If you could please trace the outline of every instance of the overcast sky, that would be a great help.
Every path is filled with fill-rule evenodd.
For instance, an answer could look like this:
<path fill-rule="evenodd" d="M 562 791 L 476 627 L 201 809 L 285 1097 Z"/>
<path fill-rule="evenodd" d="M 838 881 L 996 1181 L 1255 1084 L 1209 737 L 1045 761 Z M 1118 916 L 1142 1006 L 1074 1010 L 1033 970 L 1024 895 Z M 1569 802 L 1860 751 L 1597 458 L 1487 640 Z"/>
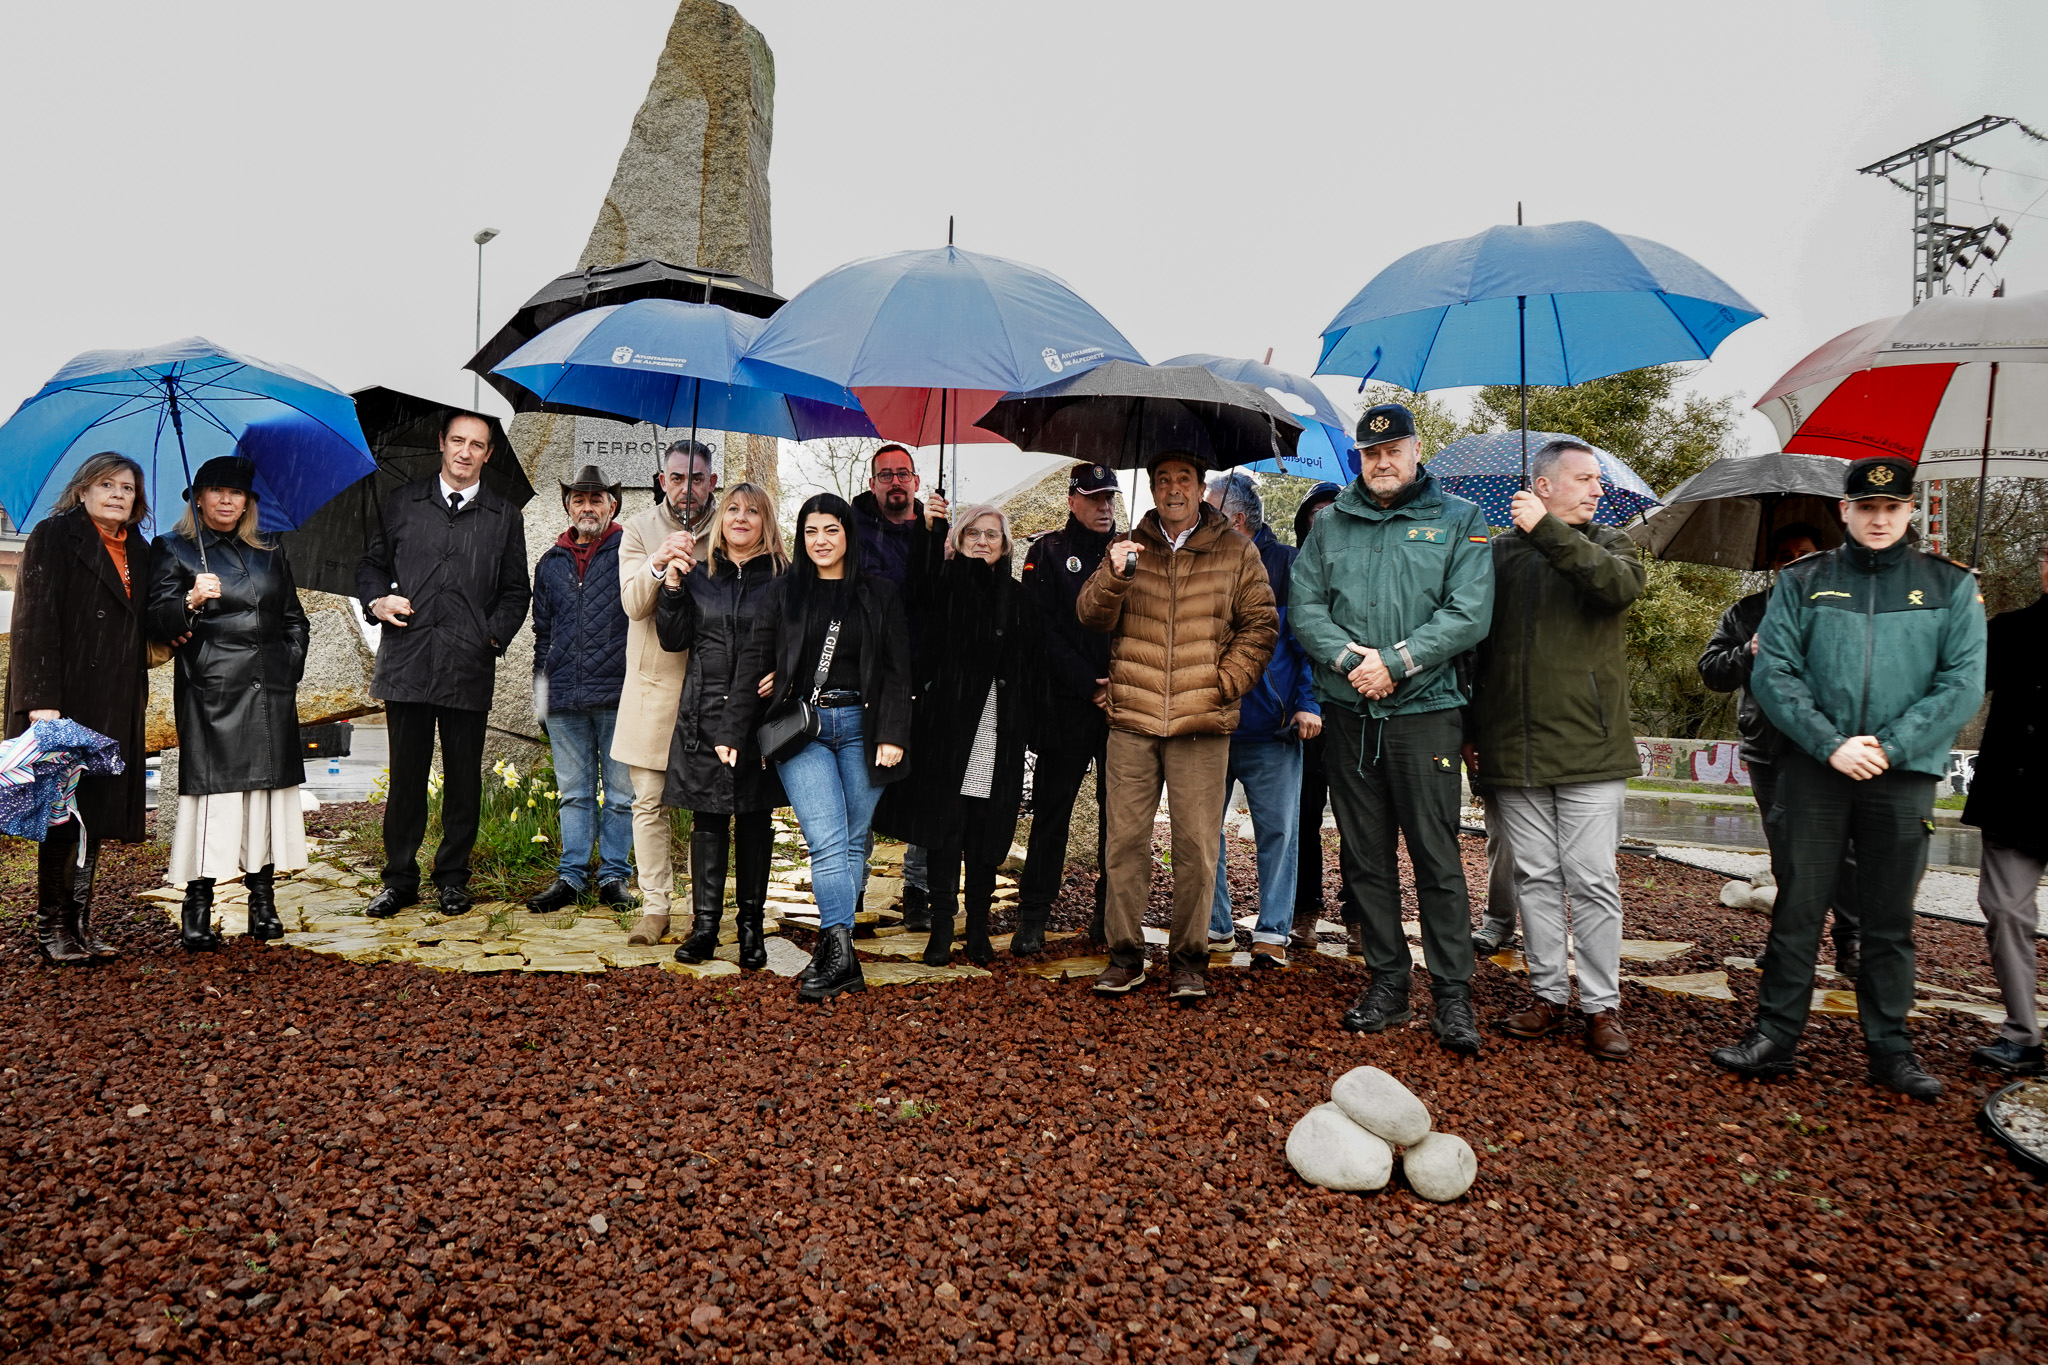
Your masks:
<path fill-rule="evenodd" d="M 2048 5 L 2033 3 L 1409 4 L 1087 0 L 994 4 L 750 0 L 739 7 L 774 48 L 777 76 L 773 164 L 775 287 L 787 294 L 849 258 L 942 243 L 949 212 L 964 246 L 1033 261 L 1064 277 L 1155 360 L 1191 350 L 1262 356 L 1306 374 L 1327 320 L 1372 274 L 1409 249 L 1506 222 L 1587 219 L 1688 252 L 1769 315 L 1732 336 L 1694 384 L 1749 400 L 1832 334 L 1910 303 L 1909 196 L 1856 167 L 1989 112 L 2047 128 Z M 503 230 L 485 254 L 484 331 L 579 255 L 674 11 L 664 0 L 541 0 L 57 5 L 0 0 L 0 250 L 10 269 L 0 347 L 0 412 L 10 412 L 74 352 L 201 334 L 227 347 L 306 367 L 346 389 L 375 383 L 466 402 L 479 226 Z M 1969 150 L 2001 171 L 1957 179 L 1953 217 L 1976 223 L 1998 207 L 2017 235 L 1999 270 L 2015 293 L 2048 288 L 2048 148 L 2006 129 Z M 1773 446 L 1769 423 L 1751 413 L 1742 426 L 1753 450 Z M 987 494 L 1014 480 L 976 465 L 969 490 Z"/>

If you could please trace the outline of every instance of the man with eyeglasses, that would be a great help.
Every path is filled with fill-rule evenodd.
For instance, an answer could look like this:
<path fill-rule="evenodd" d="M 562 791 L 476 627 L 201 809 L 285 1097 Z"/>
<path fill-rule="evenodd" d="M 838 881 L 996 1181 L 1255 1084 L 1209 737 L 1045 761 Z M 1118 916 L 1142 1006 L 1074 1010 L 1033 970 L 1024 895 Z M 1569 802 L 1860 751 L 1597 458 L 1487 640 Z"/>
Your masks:
<path fill-rule="evenodd" d="M 863 574 L 890 580 L 904 603 L 910 643 L 915 658 L 919 622 L 907 590 L 908 565 L 921 550 L 923 537 L 936 536 L 942 543 L 949 532 L 947 500 L 939 494 L 920 502 L 917 495 L 922 486 L 909 449 L 893 443 L 881 446 L 872 457 L 870 488 L 852 500 Z M 911 932 L 926 932 L 930 927 L 926 849 L 912 845 L 904 852 L 904 928 Z"/>

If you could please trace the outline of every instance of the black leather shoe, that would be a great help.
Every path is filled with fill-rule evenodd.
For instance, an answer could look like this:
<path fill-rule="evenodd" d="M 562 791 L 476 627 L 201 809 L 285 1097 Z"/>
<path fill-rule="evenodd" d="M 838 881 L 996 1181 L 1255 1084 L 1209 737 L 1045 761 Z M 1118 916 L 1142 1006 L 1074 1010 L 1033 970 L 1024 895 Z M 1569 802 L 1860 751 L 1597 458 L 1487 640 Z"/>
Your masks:
<path fill-rule="evenodd" d="M 474 900 L 465 886 L 441 886 L 438 891 L 438 913 L 444 917 L 456 917 L 466 914 L 473 908 Z"/>
<path fill-rule="evenodd" d="M 1043 951 L 1045 944 L 1045 931 L 1049 910 L 1045 907 L 1034 907 L 1026 909 L 1020 909 L 1016 929 L 1012 937 L 1010 951 L 1013 956 L 1024 957 Z"/>
<path fill-rule="evenodd" d="M 1362 1033 L 1375 1033 L 1409 1021 L 1414 1015 L 1408 999 L 1408 983 L 1405 979 L 1397 982 L 1376 978 L 1362 993 L 1340 1021 L 1344 1030 Z"/>
<path fill-rule="evenodd" d="M 527 899 L 525 903 L 528 910 L 535 913 L 552 913 L 572 904 L 578 899 L 581 893 L 579 889 L 559 876 L 549 887 Z"/>
<path fill-rule="evenodd" d="M 1758 1029 L 1753 1029 L 1735 1046 L 1713 1049 L 1709 1058 L 1714 1064 L 1746 1076 L 1759 1077 L 1789 1074 L 1795 1070 L 1796 1045 L 1784 1045 L 1773 1040 Z"/>
<path fill-rule="evenodd" d="M 1912 1052 L 1902 1051 L 1871 1057 L 1867 1077 L 1872 1083 L 1921 1101 L 1933 1101 L 1943 1093 L 1942 1082 L 1924 1070 Z"/>
<path fill-rule="evenodd" d="M 866 986 L 860 964 L 853 949 L 851 926 L 841 925 L 821 930 L 813 957 L 810 972 L 799 989 L 799 1000 L 811 1003 L 818 1003 L 848 992 L 865 992 Z"/>
<path fill-rule="evenodd" d="M 929 893 L 926 889 L 913 886 L 905 882 L 902 899 L 902 927 L 907 933 L 928 932 L 932 924 Z"/>
<path fill-rule="evenodd" d="M 1836 971 L 1842 976 L 1854 983 L 1860 979 L 1860 940 L 1852 938 L 1837 945 L 1836 958 Z"/>
<path fill-rule="evenodd" d="M 367 904 L 363 913 L 370 918 L 389 918 L 418 903 L 419 898 L 416 890 L 408 891 L 387 884 Z"/>
<path fill-rule="evenodd" d="M 2044 1069 L 2044 1048 L 2040 1045 L 2026 1047 L 2004 1038 L 1999 1038 L 1989 1045 L 1973 1050 L 1969 1060 L 1976 1066 L 2018 1076 L 2040 1074 Z"/>
<path fill-rule="evenodd" d="M 1481 1038 L 1469 997 L 1462 995 L 1437 998 L 1430 1024 L 1431 1030 L 1445 1049 L 1456 1054 L 1470 1056 L 1480 1052 Z"/>
<path fill-rule="evenodd" d="M 640 903 L 628 890 L 623 882 L 618 880 L 608 880 L 600 882 L 596 896 L 601 904 L 616 908 L 637 909 Z"/>

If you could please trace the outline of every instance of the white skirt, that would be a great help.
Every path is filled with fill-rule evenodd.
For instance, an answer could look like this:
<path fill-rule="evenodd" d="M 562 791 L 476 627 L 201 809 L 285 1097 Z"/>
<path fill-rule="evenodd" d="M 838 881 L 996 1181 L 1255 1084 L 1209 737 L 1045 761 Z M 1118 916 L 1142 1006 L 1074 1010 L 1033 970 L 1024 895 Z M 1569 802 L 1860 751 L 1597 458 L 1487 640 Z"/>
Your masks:
<path fill-rule="evenodd" d="M 270 865 L 280 872 L 308 867 L 300 789 L 296 787 L 200 796 L 180 795 L 167 880 L 179 885 L 195 878 L 225 879 Z"/>

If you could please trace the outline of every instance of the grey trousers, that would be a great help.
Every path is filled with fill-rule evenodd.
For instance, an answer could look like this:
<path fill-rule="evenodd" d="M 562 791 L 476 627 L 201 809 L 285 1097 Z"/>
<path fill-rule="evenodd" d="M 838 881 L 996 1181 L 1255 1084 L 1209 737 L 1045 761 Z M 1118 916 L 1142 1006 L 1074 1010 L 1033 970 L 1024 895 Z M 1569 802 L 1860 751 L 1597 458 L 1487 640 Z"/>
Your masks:
<path fill-rule="evenodd" d="M 2037 890 L 2045 869 L 2043 860 L 1988 840 L 1982 842 L 1979 907 L 1986 917 L 1986 934 L 1993 971 L 2003 996 L 2008 1017 L 1999 1035 L 2025 1048 L 2041 1046 L 2043 1037 L 2035 1002 L 2038 979 L 2036 940 L 2039 922 Z"/>
<path fill-rule="evenodd" d="M 1514 938 L 1520 921 L 1519 900 L 1515 887 L 1513 853 L 1507 838 L 1504 819 L 1499 812 L 1495 795 L 1490 789 L 1481 789 L 1474 794 L 1484 813 L 1488 875 L 1487 899 L 1481 918 L 1481 929 L 1498 943 L 1506 944 Z"/>
<path fill-rule="evenodd" d="M 1619 1008 L 1619 948 L 1623 932 L 1617 854 L 1626 779 L 1538 788 L 1498 788 L 1494 795 L 1512 851 L 1532 992 L 1554 1005 L 1568 1005 L 1571 987 L 1569 959 L 1575 959 L 1581 1010 L 1589 1015 Z"/>

